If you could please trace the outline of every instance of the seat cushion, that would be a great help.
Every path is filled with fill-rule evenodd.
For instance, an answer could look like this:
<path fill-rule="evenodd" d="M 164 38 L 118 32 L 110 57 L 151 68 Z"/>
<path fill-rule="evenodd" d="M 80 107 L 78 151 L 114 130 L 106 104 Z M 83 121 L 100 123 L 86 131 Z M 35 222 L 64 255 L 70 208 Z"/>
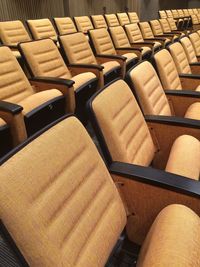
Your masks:
<path fill-rule="evenodd" d="M 157 217 L 152 226 L 142 247 L 139 258 L 137 263 L 137 267 L 190 267 L 196 267 L 200 266 L 200 220 L 198 216 L 190 209 L 184 206 L 180 205 L 170 205 L 162 210 Z"/>
<path fill-rule="evenodd" d="M 184 176 L 192 179 L 199 180 L 200 168 L 200 141 L 195 138 L 191 136 L 187 135 L 182 135 L 176 139 L 171 149 L 170 155 L 167 164 L 165 171 L 173 173 L 175 174 Z"/>
<path fill-rule="evenodd" d="M 104 63 L 101 65 L 105 67 L 104 68 L 103 73 L 105 74 L 116 68 L 120 67 L 120 64 L 118 62 L 114 61 L 111 61 Z"/>
<path fill-rule="evenodd" d="M 199 92 L 200 90 L 200 85 L 194 90 L 197 91 Z"/>
<path fill-rule="evenodd" d="M 155 42 L 154 47 L 157 48 L 162 46 L 163 45 L 159 42 Z"/>
<path fill-rule="evenodd" d="M 151 48 L 147 47 L 142 47 L 143 51 L 142 50 L 142 54 L 144 54 L 151 51 Z"/>
<path fill-rule="evenodd" d="M 200 102 L 198 102 L 193 104 L 188 108 L 188 109 L 185 115 L 185 118 L 196 119 L 196 120 L 200 120 Z"/>
<path fill-rule="evenodd" d="M 73 77 L 72 76 L 72 80 L 76 83 L 74 85 L 74 89 L 75 91 L 80 88 L 80 87 L 86 83 L 90 82 L 91 81 L 96 78 L 95 74 L 94 74 L 90 72 L 84 72 L 86 73 L 82 73 L 77 75 Z"/>
<path fill-rule="evenodd" d="M 127 58 L 126 62 L 130 62 L 132 59 L 136 59 L 137 57 L 137 55 L 133 53 L 127 53 L 122 55 Z"/>
<path fill-rule="evenodd" d="M 19 102 L 18 104 L 22 106 L 23 108 L 23 114 L 26 114 L 36 108 L 48 101 L 53 99 L 54 98 L 61 96 L 62 96 L 62 94 L 59 90 L 55 89 L 50 89 L 52 90 L 48 90 L 37 93 L 30 96 Z"/>

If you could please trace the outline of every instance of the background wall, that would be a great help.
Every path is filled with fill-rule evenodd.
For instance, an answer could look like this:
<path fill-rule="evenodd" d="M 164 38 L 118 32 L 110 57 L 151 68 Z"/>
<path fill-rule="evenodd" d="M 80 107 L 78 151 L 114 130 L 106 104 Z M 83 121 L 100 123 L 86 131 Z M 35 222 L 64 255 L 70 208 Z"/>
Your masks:
<path fill-rule="evenodd" d="M 194 7 L 200 7 L 200 0 L 189 0 L 188 3 L 188 7 L 190 8 L 194 8 L 192 7 L 196 8 Z"/>

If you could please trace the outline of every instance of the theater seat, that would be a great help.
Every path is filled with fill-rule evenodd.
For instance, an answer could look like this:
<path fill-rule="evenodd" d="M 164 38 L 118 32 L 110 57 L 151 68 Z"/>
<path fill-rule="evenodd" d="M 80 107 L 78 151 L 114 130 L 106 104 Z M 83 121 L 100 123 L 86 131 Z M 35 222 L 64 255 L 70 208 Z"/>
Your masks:
<path fill-rule="evenodd" d="M 153 33 L 155 37 L 164 37 L 166 38 L 166 42 L 171 42 L 178 41 L 179 39 L 179 34 L 175 34 L 164 32 L 163 31 L 160 23 L 159 20 L 152 20 L 148 23 L 150 23 Z"/>
<path fill-rule="evenodd" d="M 107 28 L 107 25 L 105 19 L 103 15 L 91 15 L 91 18 L 95 29 L 104 28 L 108 29 Z"/>
<path fill-rule="evenodd" d="M 131 23 L 130 22 L 128 15 L 127 14 L 127 13 L 117 13 L 117 15 L 120 25 L 123 26 Z"/>
<path fill-rule="evenodd" d="M 54 22 L 56 27 L 59 34 L 60 35 L 70 34 L 73 33 L 77 32 L 76 26 L 75 25 L 73 21 L 70 17 L 61 17 L 59 18 L 54 18 Z"/>
<path fill-rule="evenodd" d="M 120 25 L 116 15 L 114 14 L 105 14 L 105 18 L 108 26 L 109 27 L 119 26 Z"/>
<path fill-rule="evenodd" d="M 88 16 L 76 16 L 78 17 L 74 17 L 74 20 L 76 24 L 78 31 L 83 32 L 81 33 L 87 34 L 89 30 L 93 29 L 94 28 L 90 19 Z"/>
<path fill-rule="evenodd" d="M 200 37 L 198 33 L 191 33 L 189 36 L 191 42 L 194 48 L 195 52 L 197 56 L 200 56 Z"/>
<path fill-rule="evenodd" d="M 198 180 L 200 175 L 200 144 L 199 139 L 189 135 L 187 139 L 191 140 L 194 144 L 191 145 L 191 151 L 188 147 L 188 142 L 185 141 L 185 134 L 177 135 L 177 136 L 170 145 L 165 144 L 169 149 L 163 153 L 166 153 L 164 162 L 160 153 L 162 145 L 157 138 L 160 125 L 158 127 L 155 131 L 150 131 L 146 122 L 130 88 L 124 81 L 118 80 L 99 92 L 90 102 L 90 108 L 91 116 L 94 116 L 92 122 L 98 137 L 99 135 L 99 128 L 101 132 L 106 145 L 113 161 L 123 162 L 133 164 L 144 166 L 151 166 L 155 168 L 162 165 L 165 169 L 171 161 L 176 171 L 176 166 L 183 167 L 179 173 L 175 172 L 175 173 L 185 177 Z M 170 140 L 163 136 L 167 133 L 162 132 L 162 138 L 168 142 Z M 191 165 L 187 165 L 187 158 L 190 154 L 190 161 Z M 160 158 L 156 160 L 157 164 L 155 164 L 155 160 L 159 153 L 159 157 Z M 160 152 L 158 153 L 156 144 L 158 144 Z M 99 139 L 101 144 L 103 145 L 102 139 Z M 187 153 L 192 151 L 195 153 L 189 154 Z M 182 154 L 180 159 L 180 154 L 181 152 L 186 154 Z M 175 152 L 177 159 L 173 156 Z M 171 154 L 170 151 L 170 147 L 172 147 Z M 170 160 L 172 156 L 174 160 Z M 191 169 L 195 168 L 195 172 Z M 171 127 L 168 124 L 167 127 Z M 178 126 L 176 130 L 178 132 Z"/>
<path fill-rule="evenodd" d="M 73 117 L 69 117 L 58 123 L 31 142 L 5 162 L 1 167 L 0 202 L 1 225 L 4 230 L 5 239 L 9 241 L 11 248 L 15 247 L 15 251 L 21 252 L 24 264 L 31 266 L 54 266 L 83 267 L 105 266 L 125 227 L 130 225 L 135 228 L 137 224 L 144 226 L 143 221 L 126 224 L 129 219 L 128 213 L 120 195 L 104 163 L 86 131 L 77 119 Z M 198 266 L 199 254 L 199 237 L 200 219 L 192 210 L 182 205 L 175 204 L 166 206 L 160 213 L 156 212 L 149 223 L 149 230 L 137 262 L 137 267 L 156 266 Z M 127 253 L 132 256 L 134 249 Z M 119 255 L 117 262 L 122 260 Z M 155 219 L 151 229 L 150 224 Z M 48 148 L 51 143 L 51 149 Z"/>
<path fill-rule="evenodd" d="M 164 33 L 170 33 L 175 34 L 180 37 L 186 36 L 185 35 L 185 33 L 177 30 L 175 26 L 175 30 L 173 30 L 171 29 L 169 21 L 168 22 L 167 18 L 163 19 L 160 19 L 159 21 L 161 26 Z M 173 25 L 173 22 L 172 23 Z"/>
<path fill-rule="evenodd" d="M 186 37 L 180 39 L 180 43 L 181 43 L 187 56 L 187 58 L 189 62 L 189 63 L 193 63 L 198 62 L 198 60 L 193 46 L 191 41 L 188 37 L 184 36 Z"/>
<path fill-rule="evenodd" d="M 111 82 L 114 79 L 118 78 L 119 76 L 124 77 L 123 69 L 124 61 L 121 62 L 122 66 L 120 66 L 119 62 L 115 61 L 113 57 L 107 58 L 105 58 L 105 63 L 98 62 L 98 57 L 95 57 L 86 37 L 85 38 L 84 34 L 79 32 L 80 33 L 71 34 L 59 37 L 60 46 L 61 46 L 63 53 L 66 57 L 67 62 L 70 64 L 84 64 L 88 66 L 88 68 L 93 68 L 95 69 L 97 74 L 95 75 L 98 77 L 99 81 L 99 88 L 103 88 L 104 84 Z M 102 61 L 102 56 L 101 59 Z"/>
<path fill-rule="evenodd" d="M 140 20 L 136 12 L 128 12 L 128 16 L 129 16 L 130 23 L 139 23 L 140 21 Z"/>

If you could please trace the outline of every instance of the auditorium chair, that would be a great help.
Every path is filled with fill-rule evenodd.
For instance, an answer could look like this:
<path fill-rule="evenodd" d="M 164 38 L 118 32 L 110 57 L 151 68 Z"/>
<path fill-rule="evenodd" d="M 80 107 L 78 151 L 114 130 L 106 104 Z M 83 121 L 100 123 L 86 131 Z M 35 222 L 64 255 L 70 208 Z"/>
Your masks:
<path fill-rule="evenodd" d="M 106 57 L 102 57 L 94 56 L 93 52 L 86 37 L 83 33 L 79 32 L 74 34 L 64 35 L 59 37 L 60 46 L 67 64 L 81 64 L 88 65 L 89 68 L 93 68 L 97 71 L 96 75 L 98 78 L 99 83 L 98 86 L 99 89 L 103 87 L 105 83 L 106 84 L 119 77 L 124 78 L 125 72 L 125 63 L 122 59 L 119 63 L 119 61 L 115 61 L 115 56 Z M 104 60 L 104 63 L 101 61 Z"/>
<path fill-rule="evenodd" d="M 173 14 L 172 14 L 171 10 L 165 10 L 166 13 L 168 18 L 173 18 Z"/>
<path fill-rule="evenodd" d="M 188 9 L 183 9 L 184 16 L 187 16 L 185 17 L 190 16 L 189 11 L 188 13 Z"/>
<path fill-rule="evenodd" d="M 197 8 L 193 8 L 193 10 L 194 14 L 198 14 L 198 12 Z"/>
<path fill-rule="evenodd" d="M 45 79 L 47 77 L 51 77 L 52 80 L 64 82 L 69 79 L 74 81 L 74 88 L 76 103 L 76 113 L 79 117 L 84 123 L 87 121 L 84 110 L 85 110 L 85 102 L 89 96 L 91 96 L 96 90 L 98 81 L 96 75 L 96 69 L 82 64 L 81 65 L 75 64 L 67 66 L 64 61 L 60 53 L 58 48 L 54 42 L 50 39 L 37 40 L 39 41 L 25 42 L 20 44 L 19 49 L 24 58 L 28 69 L 32 77 L 40 77 Z"/>
<path fill-rule="evenodd" d="M 183 29 L 183 20 L 182 19 L 178 19 L 174 17 L 171 10 L 166 10 L 166 13 L 168 18 L 173 18 L 176 22 L 178 30 L 179 29 Z"/>
<path fill-rule="evenodd" d="M 103 28 L 101 29 L 96 29 L 89 31 L 89 34 L 92 47 L 93 47 L 95 56 L 99 56 L 103 55 L 104 56 L 108 55 L 110 58 L 110 54 L 115 56 L 115 58 L 119 57 L 120 61 L 123 57 L 126 63 L 126 71 L 127 71 L 138 62 L 138 58 L 136 54 L 135 53 L 134 54 L 132 49 L 122 49 L 116 49 L 108 32 L 107 29 Z"/>
<path fill-rule="evenodd" d="M 180 34 L 176 33 L 175 34 L 171 33 L 169 33 L 163 32 L 163 30 L 159 21 L 160 20 L 152 20 L 148 23 L 150 23 L 153 33 L 155 37 L 162 37 L 167 38 L 167 40 L 171 42 L 178 41 L 179 41 L 179 38 Z"/>
<path fill-rule="evenodd" d="M 179 31 L 177 30 L 175 22 L 171 22 L 175 24 L 175 30 L 173 30 L 171 29 L 169 21 L 166 19 L 159 19 L 160 24 L 162 28 L 163 33 L 167 33 L 168 35 L 168 33 L 172 34 L 176 34 L 177 36 L 181 37 L 185 36 L 185 33 L 181 31 Z"/>
<path fill-rule="evenodd" d="M 188 12 L 190 16 L 194 14 L 193 9 L 188 9 Z"/>
<path fill-rule="evenodd" d="M 155 53 L 153 60 L 154 64 L 158 73 L 164 89 L 167 90 L 169 89 L 174 90 L 183 90 L 182 93 L 185 93 L 185 96 L 190 95 L 194 96 L 195 93 L 197 98 L 199 97 L 200 85 L 200 79 L 199 75 L 196 75 L 179 73 L 176 64 L 176 62 L 170 53 L 166 49 L 162 49 L 164 50 Z M 186 89 L 186 91 L 190 90 L 192 92 L 185 92 Z M 184 61 L 182 64 L 185 65 Z M 186 62 L 187 64 L 187 59 Z M 196 91 L 198 92 L 193 92 Z"/>
<path fill-rule="evenodd" d="M 105 14 L 105 17 L 108 27 L 119 26 L 120 26 L 119 22 L 116 15 L 114 14 Z"/>
<path fill-rule="evenodd" d="M 194 48 L 195 52 L 197 56 L 200 56 L 200 35 L 196 32 L 192 32 L 194 33 L 189 34 L 189 37 L 192 44 Z"/>
<path fill-rule="evenodd" d="M 79 32 L 82 32 L 87 35 L 89 30 L 94 29 L 94 28 L 90 19 L 88 16 L 78 16 L 74 17 L 74 20 L 77 28 Z"/>
<path fill-rule="evenodd" d="M 1 21 L 0 24 L 0 40 L 2 44 L 9 47 L 12 51 L 16 58 L 20 60 L 21 56 L 17 48 L 18 43 L 31 40 L 29 34 L 25 28 L 22 22 L 18 20 L 14 21 Z"/>
<path fill-rule="evenodd" d="M 59 34 L 60 35 L 70 34 L 73 33 L 77 32 L 76 26 L 75 25 L 73 21 L 70 17 L 61 17 L 57 18 L 54 18 L 54 23 Z"/>
<path fill-rule="evenodd" d="M 46 19 L 40 19 L 28 20 L 26 21 L 29 29 L 34 40 L 44 39 L 46 38 L 50 38 L 55 42 L 57 42 L 57 34 L 54 28 L 52 23 L 49 19 L 45 18 Z"/>
<path fill-rule="evenodd" d="M 117 13 L 117 15 L 120 25 L 123 26 L 131 23 L 130 22 L 128 15 L 127 14 L 127 13 Z"/>
<path fill-rule="evenodd" d="M 106 28 L 108 27 L 104 17 L 103 15 L 91 15 L 91 19 L 93 23 L 95 29 L 104 28 L 108 29 Z"/>
<path fill-rule="evenodd" d="M 8 246 L 21 266 L 53 267 L 58 266 L 68 267 L 127 266 L 145 267 L 150 266 L 198 266 L 200 241 L 199 234 L 200 230 L 198 185 L 195 193 L 192 192 L 193 188 L 188 185 L 197 181 L 186 181 L 185 190 L 181 190 L 181 185 L 174 183 L 182 180 L 180 176 L 169 177 L 168 181 L 160 180 L 160 185 L 154 181 L 151 185 L 143 181 L 139 183 L 133 171 L 133 166 L 128 164 L 114 162 L 108 169 L 106 166 L 85 129 L 75 117 L 70 116 L 55 124 L 36 138 L 27 142 L 1 164 L 0 205 L 1 232 L 3 243 L 0 253 Z M 154 146 L 149 139 L 145 146 Z M 138 256 L 139 245 L 142 245 Z M 168 190 L 174 185 L 173 191 Z M 12 260 L 12 256 L 7 261 Z"/>
<path fill-rule="evenodd" d="M 14 145 L 18 144 L 22 141 L 42 128 L 67 112 L 73 112 L 74 108 L 73 100 L 74 96 L 73 86 L 73 82 L 68 80 L 62 83 L 58 81 L 51 82 L 53 81 L 50 79 L 42 80 L 37 78 L 28 80 L 26 77 L 19 64 L 12 52 L 8 47 L 2 46 L 0 49 L 0 66 L 1 64 L 0 73 L 0 96 L 2 108 L 0 115 L 8 124 L 12 122 L 11 132 Z"/>
<path fill-rule="evenodd" d="M 185 179 L 193 179 L 199 182 L 200 174 L 200 136 L 199 121 L 194 121 L 197 122 L 193 126 L 177 119 L 153 116 L 144 117 L 129 86 L 122 80 L 118 80 L 98 92 L 90 101 L 88 105 L 90 114 L 90 119 L 103 152 L 104 156 L 108 163 L 113 161 L 131 164 L 163 170 L 163 172 L 181 176 Z M 169 120 L 174 122 L 170 125 Z"/>
<path fill-rule="evenodd" d="M 130 43 L 125 31 L 123 27 L 121 26 L 117 26 L 113 27 L 109 27 L 109 32 L 115 47 L 115 48 L 120 49 L 129 49 L 131 53 L 132 50 L 141 60 L 143 58 L 150 59 L 150 58 L 152 54 L 152 50 L 147 47 L 133 43 Z"/>
<path fill-rule="evenodd" d="M 197 16 L 198 15 L 193 14 L 192 16 L 191 14 L 192 26 L 193 30 L 196 31 L 194 30 L 199 30 L 200 28 L 200 22 Z"/>
<path fill-rule="evenodd" d="M 200 55 L 198 56 L 197 56 L 193 45 L 190 39 L 188 39 L 190 38 L 186 36 L 180 39 L 180 43 L 181 43 L 187 56 L 187 58 L 189 62 L 190 63 L 194 63 L 199 61 L 200 57 Z"/>
<path fill-rule="evenodd" d="M 167 18 L 167 14 L 166 14 L 165 10 L 159 10 L 159 15 L 161 19 L 166 19 Z"/>
<path fill-rule="evenodd" d="M 139 23 L 140 20 L 136 12 L 128 12 L 128 16 L 129 16 L 130 23 Z"/>
<path fill-rule="evenodd" d="M 165 91 L 154 68 L 153 68 L 152 64 L 147 61 L 143 61 L 130 70 L 127 74 L 127 78 L 126 79 L 130 87 L 139 103 L 142 110 L 145 115 L 151 115 L 160 116 L 161 120 L 163 116 L 167 116 L 170 118 L 172 115 L 174 120 L 180 120 L 184 123 L 185 121 L 189 126 L 190 122 L 186 119 L 198 120 L 198 123 L 194 123 L 199 125 L 200 130 L 200 95 L 199 99 L 192 95 L 188 96 L 186 100 L 186 94 L 182 94 L 182 90 L 173 91 L 169 88 Z M 174 82 L 173 78 L 171 82 Z"/>

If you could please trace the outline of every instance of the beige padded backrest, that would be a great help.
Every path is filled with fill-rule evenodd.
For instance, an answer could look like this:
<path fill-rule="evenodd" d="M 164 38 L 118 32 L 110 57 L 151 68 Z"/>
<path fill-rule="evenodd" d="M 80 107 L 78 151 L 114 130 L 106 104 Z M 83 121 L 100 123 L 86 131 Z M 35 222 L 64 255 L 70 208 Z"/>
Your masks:
<path fill-rule="evenodd" d="M 87 16 L 82 16 L 78 17 L 74 17 L 74 18 L 78 31 L 82 32 L 86 34 L 89 30 L 93 29 L 93 26 L 91 21 L 89 17 Z"/>
<path fill-rule="evenodd" d="M 108 27 L 119 26 L 120 25 L 116 15 L 114 14 L 105 14 L 105 16 L 107 23 Z"/>
<path fill-rule="evenodd" d="M 154 35 L 162 35 L 163 33 L 162 28 L 158 20 L 151 20 L 150 23 L 152 30 Z"/>
<path fill-rule="evenodd" d="M 159 115 L 170 116 L 172 115 L 168 101 L 156 72 L 151 64 L 147 61 L 145 61 L 138 65 L 130 71 L 130 77 L 132 82 L 134 86 L 134 91 L 135 91 L 144 114 L 149 115 Z"/>
<path fill-rule="evenodd" d="M 155 148 L 149 131 L 140 109 L 135 99 L 133 94 L 127 84 L 122 80 L 118 80 L 109 86 L 98 95 L 93 101 L 92 106 L 109 150 L 113 160 L 123 162 L 136 164 L 144 166 L 148 166 L 152 161 L 154 157 Z"/>
<path fill-rule="evenodd" d="M 191 63 L 198 62 L 195 52 L 194 48 L 191 41 L 188 37 L 184 37 L 180 39 L 180 41 L 184 49 L 188 59 L 189 63 Z"/>
<path fill-rule="evenodd" d="M 95 29 L 103 28 L 107 28 L 107 24 L 103 15 L 93 15 L 91 16 L 93 23 Z"/>
<path fill-rule="evenodd" d="M 189 14 L 192 15 L 194 14 L 192 9 L 188 9 Z"/>
<path fill-rule="evenodd" d="M 179 9 L 177 10 L 179 17 L 184 17 L 184 13 L 182 9 Z"/>
<path fill-rule="evenodd" d="M 194 7 L 193 12 L 194 14 L 198 14 L 198 10 L 195 8 Z"/>
<path fill-rule="evenodd" d="M 87 38 L 83 33 L 79 32 L 79 33 L 72 34 L 61 36 L 60 35 L 60 40 L 63 48 L 68 59 L 69 63 L 74 64 L 72 63 L 89 64 L 97 64 L 97 62 L 90 46 Z"/>
<path fill-rule="evenodd" d="M 108 29 L 101 28 L 103 29 L 99 29 L 91 30 L 90 32 L 90 36 L 92 40 L 96 53 L 100 55 L 103 54 L 112 55 L 116 55 L 116 52 L 111 38 L 107 30 Z"/>
<path fill-rule="evenodd" d="M 183 9 L 184 16 L 189 16 L 190 15 L 187 9 Z"/>
<path fill-rule="evenodd" d="M 167 89 L 176 90 L 180 90 L 183 88 L 182 87 L 177 69 L 173 59 L 171 55 L 168 50 L 164 49 L 155 54 L 154 57 L 158 73 L 164 89 L 169 90 Z"/>
<path fill-rule="evenodd" d="M 37 40 L 39 39 L 50 38 L 55 41 L 57 40 L 57 35 L 55 30 L 50 20 L 48 19 L 39 19 L 35 20 L 28 20 L 27 22 L 28 24 L 34 39 Z"/>
<path fill-rule="evenodd" d="M 174 19 L 173 18 L 169 18 L 166 20 L 168 20 L 170 27 L 172 31 L 177 30 L 177 27 Z"/>
<path fill-rule="evenodd" d="M 3 44 L 6 45 L 17 45 L 18 43 L 31 40 L 31 39 L 22 22 L 18 20 L 19 21 L 8 21 L 0 22 L 0 38 Z"/>
<path fill-rule="evenodd" d="M 136 12 L 128 12 L 129 19 L 131 23 L 138 23 L 140 20 Z"/>
<path fill-rule="evenodd" d="M 186 74 L 191 74 L 191 69 L 186 55 L 184 50 L 182 46 L 179 42 L 177 42 L 169 46 L 169 50 L 172 56 L 176 66 L 179 74 L 183 73 Z"/>
<path fill-rule="evenodd" d="M 120 25 L 123 26 L 127 24 L 130 24 L 130 21 L 128 16 L 127 13 L 117 13 L 117 15 Z"/>
<path fill-rule="evenodd" d="M 167 19 L 160 19 L 159 21 L 162 28 L 162 31 L 165 33 L 170 33 L 171 31 L 171 29 L 169 23 Z"/>
<path fill-rule="evenodd" d="M 140 29 L 137 23 L 135 23 L 133 24 L 125 25 L 125 29 L 129 39 L 130 43 L 140 42 L 144 42 L 144 40 L 141 33 Z"/>
<path fill-rule="evenodd" d="M 178 11 L 174 9 L 175 10 L 171 10 L 172 12 L 172 14 L 174 18 L 178 18 L 179 16 Z"/>
<path fill-rule="evenodd" d="M 167 15 L 164 10 L 160 10 L 159 12 L 160 18 L 167 18 Z"/>
<path fill-rule="evenodd" d="M 116 48 L 125 47 L 131 47 L 130 43 L 129 42 L 128 38 L 124 29 L 122 26 L 118 26 L 114 27 L 110 27 L 109 30 L 113 41 Z"/>
<path fill-rule="evenodd" d="M 14 55 L 8 47 L 4 46 L 0 47 L 0 100 L 3 100 L 14 103 L 17 103 L 34 93 L 32 88 Z"/>
<path fill-rule="evenodd" d="M 173 18 L 173 14 L 172 14 L 171 10 L 166 10 L 167 17 L 169 18 Z"/>
<path fill-rule="evenodd" d="M 190 34 L 189 37 L 191 41 L 194 48 L 195 52 L 197 56 L 200 56 L 200 38 L 199 34 L 194 32 L 195 33 Z"/>
<path fill-rule="evenodd" d="M 54 18 L 55 23 L 57 28 L 60 35 L 69 34 L 77 32 L 77 30 L 74 24 L 74 23 L 70 17 L 62 17 L 60 18 Z"/>
<path fill-rule="evenodd" d="M 69 79 L 72 77 L 66 65 L 65 64 L 63 59 L 55 43 L 50 39 L 44 39 L 42 40 L 20 44 L 20 46 L 34 76 L 56 77 L 59 78 Z"/>
<path fill-rule="evenodd" d="M 85 267 L 104 266 L 115 244 L 126 224 L 126 214 L 119 194 L 95 146 L 84 128 L 76 118 L 69 117 L 40 136 L 20 151 L 9 160 L 1 166 L 0 182 L 0 209 L 1 219 L 12 236 L 31 267 L 38 267 Z"/>
<path fill-rule="evenodd" d="M 194 24 L 195 25 L 199 24 L 199 21 L 197 15 L 193 15 L 195 14 L 191 15 L 193 25 Z"/>
<path fill-rule="evenodd" d="M 150 26 L 148 22 L 142 22 L 140 23 L 139 24 L 140 28 L 144 39 L 153 38 L 154 38 L 154 36 Z"/>

